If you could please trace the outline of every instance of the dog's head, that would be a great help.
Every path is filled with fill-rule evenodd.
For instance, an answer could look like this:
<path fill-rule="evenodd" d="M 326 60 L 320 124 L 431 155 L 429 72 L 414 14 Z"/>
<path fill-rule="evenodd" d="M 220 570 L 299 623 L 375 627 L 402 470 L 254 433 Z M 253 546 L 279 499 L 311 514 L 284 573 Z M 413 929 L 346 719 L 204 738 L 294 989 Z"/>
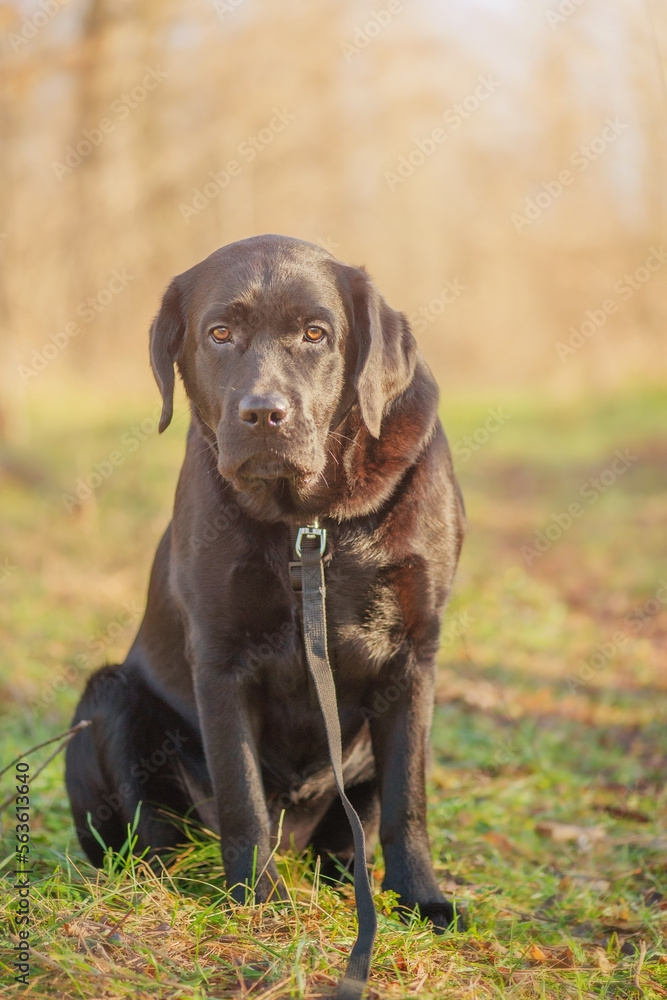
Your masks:
<path fill-rule="evenodd" d="M 197 416 L 216 452 L 219 473 L 242 493 L 265 492 L 270 484 L 290 485 L 289 493 L 305 498 L 325 475 L 338 429 L 353 410 L 369 436 L 378 439 L 388 407 L 409 387 L 415 372 L 416 346 L 404 316 L 388 307 L 362 269 L 348 267 L 314 244 L 270 234 L 227 245 L 171 281 L 151 330 L 151 364 L 164 401 L 159 431 L 166 429 L 172 417 L 175 363 Z"/>

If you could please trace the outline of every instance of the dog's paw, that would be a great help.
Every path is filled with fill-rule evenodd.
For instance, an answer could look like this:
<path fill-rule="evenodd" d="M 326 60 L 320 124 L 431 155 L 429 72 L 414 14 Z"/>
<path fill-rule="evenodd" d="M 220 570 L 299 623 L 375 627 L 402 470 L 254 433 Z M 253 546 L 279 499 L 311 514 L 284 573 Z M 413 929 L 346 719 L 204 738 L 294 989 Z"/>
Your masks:
<path fill-rule="evenodd" d="M 448 930 L 457 931 L 461 931 L 465 930 L 465 923 L 461 912 L 454 904 L 444 899 L 442 902 L 428 903 L 419 905 L 418 910 L 421 916 L 426 918 L 432 923 L 436 933 L 442 933 Z"/>
<path fill-rule="evenodd" d="M 428 919 L 433 926 L 434 932 L 440 934 L 446 931 L 464 931 L 466 927 L 462 912 L 452 903 L 445 899 L 441 901 L 419 904 L 412 910 L 404 909 L 405 918 L 409 919 L 412 913 L 416 911 L 420 917 Z"/>

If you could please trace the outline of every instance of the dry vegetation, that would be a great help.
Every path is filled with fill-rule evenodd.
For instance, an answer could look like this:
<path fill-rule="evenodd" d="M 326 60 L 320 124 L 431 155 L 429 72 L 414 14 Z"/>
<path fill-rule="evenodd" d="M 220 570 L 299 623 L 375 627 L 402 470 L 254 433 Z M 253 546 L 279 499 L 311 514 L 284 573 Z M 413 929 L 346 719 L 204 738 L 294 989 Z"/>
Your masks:
<path fill-rule="evenodd" d="M 435 939 L 425 926 L 402 928 L 391 914 L 391 898 L 379 895 L 382 862 L 374 870 L 381 927 L 373 967 L 371 997 L 534 998 L 660 998 L 667 995 L 667 798 L 667 683 L 667 537 L 664 504 L 657 499 L 667 486 L 664 443 L 657 428 L 667 401 L 664 392 L 645 392 L 563 406 L 503 397 L 510 420 L 459 469 L 471 522 L 454 598 L 445 621 L 434 729 L 429 813 L 433 852 L 442 884 L 469 911 L 468 933 Z M 26 995 L 91 1000 L 111 998 L 330 997 L 354 933 L 351 899 L 317 886 L 303 858 L 284 857 L 279 864 L 294 893 L 289 907 L 227 910 L 216 840 L 197 830 L 161 879 L 139 864 L 97 874 L 86 864 L 75 840 L 63 787 L 61 759 L 55 759 L 33 784 L 31 829 L 36 856 L 31 990 Z M 124 655 L 141 610 L 151 553 L 167 519 L 186 426 L 182 418 L 162 439 L 153 433 L 82 506 L 68 513 L 61 499 L 81 472 L 106 455 L 148 413 L 153 402 L 124 399 L 112 408 L 88 397 L 74 405 L 46 397 L 33 404 L 31 419 L 38 432 L 27 458 L 42 477 L 38 485 L 8 477 L 2 489 L 3 510 L 11 529 L 4 543 L 9 567 L 0 608 L 3 721 L 0 755 L 2 761 L 66 727 L 86 674 L 100 663 Z M 538 558 L 527 564 L 520 551 L 593 480 L 602 481 L 617 448 L 637 455 L 637 461 Z M 488 414 L 485 401 L 447 402 L 443 411 L 453 444 L 475 434 Z M 10 884 L 12 812 L 3 823 L 5 885 Z M 12 986 L 5 951 L 0 960 L 8 997 L 25 989 Z M 16 899 L 7 891 L 1 913 L 11 929 Z M 34 767 L 48 749 L 29 757 Z M 12 792 L 6 776 L 0 798 Z"/>
<path fill-rule="evenodd" d="M 0 545 L 0 762 L 65 728 L 88 672 L 125 654 L 142 610 L 150 559 L 169 514 L 188 416 L 182 398 L 170 433 L 158 439 L 146 346 L 148 324 L 167 280 L 223 243 L 261 232 L 283 232 L 322 243 L 349 263 L 365 263 L 393 304 L 408 314 L 442 385 L 443 412 L 468 508 L 470 529 L 443 637 L 430 790 L 431 835 L 441 881 L 469 911 L 469 933 L 435 939 L 424 925 L 400 926 L 380 888 L 381 857 L 374 873 L 381 924 L 369 996 L 535 999 L 667 997 L 666 741 L 667 555 L 664 373 L 667 265 L 663 267 L 667 102 L 660 52 L 667 53 L 667 22 L 656 1 L 586 0 L 560 21 L 547 18 L 565 4 L 408 1 L 364 44 L 360 33 L 385 1 L 166 0 L 44 0 L 49 16 L 26 4 L 0 2 L 2 113 L 0 120 L 0 490 L 5 527 Z M 106 998 L 330 997 L 354 933 L 351 900 L 318 885 L 303 857 L 280 860 L 293 897 L 287 908 L 228 909 L 215 839 L 197 829 L 161 877 L 132 861 L 93 872 L 75 843 L 57 757 L 32 788 L 34 938 L 30 989 L 13 983 L 4 941 L 0 949 L 0 996 Z M 120 449 L 123 462 L 79 503 L 63 501 L 109 454 Z M 2 888 L 11 872 L 12 813 L 2 815 Z M 2 924 L 14 934 L 15 898 L 2 892 Z M 559 536 L 553 526 L 575 500 L 583 511 Z M 584 323 L 589 334 L 570 355 L 556 352 Z M 621 474 L 608 471 L 626 448 L 634 458 Z M 410 172 L 410 154 L 433 148 Z"/>

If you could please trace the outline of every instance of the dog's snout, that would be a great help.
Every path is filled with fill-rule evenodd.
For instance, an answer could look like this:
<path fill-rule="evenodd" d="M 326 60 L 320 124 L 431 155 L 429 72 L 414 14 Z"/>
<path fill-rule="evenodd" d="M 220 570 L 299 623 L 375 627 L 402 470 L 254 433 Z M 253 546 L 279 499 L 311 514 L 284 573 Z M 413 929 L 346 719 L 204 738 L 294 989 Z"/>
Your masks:
<path fill-rule="evenodd" d="M 271 394 L 269 395 L 247 395 L 241 401 L 239 407 L 239 418 L 248 426 L 266 430 L 276 430 L 285 422 L 288 416 L 288 402 L 281 394 Z"/>

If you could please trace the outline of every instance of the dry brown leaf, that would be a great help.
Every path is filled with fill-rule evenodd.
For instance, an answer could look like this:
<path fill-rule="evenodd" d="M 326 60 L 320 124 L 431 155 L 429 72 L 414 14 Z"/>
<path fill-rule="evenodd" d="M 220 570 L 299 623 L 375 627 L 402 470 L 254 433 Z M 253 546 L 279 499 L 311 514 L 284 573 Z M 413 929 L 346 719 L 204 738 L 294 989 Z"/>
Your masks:
<path fill-rule="evenodd" d="M 547 965 L 552 968 L 572 968 L 575 964 L 574 954 L 569 947 L 559 948 L 552 948 L 532 944 L 528 952 L 528 955 L 532 961 Z"/>
<path fill-rule="evenodd" d="M 510 841 L 506 836 L 495 831 L 488 831 L 482 835 L 482 838 L 502 851 L 511 852 L 517 852 L 521 853 L 519 848 Z"/>
<path fill-rule="evenodd" d="M 609 880 L 581 873 L 568 873 L 570 874 L 562 878 L 560 885 L 562 891 L 572 886 L 576 886 L 585 885 L 595 892 L 604 893 L 610 889 L 611 883 Z"/>
<path fill-rule="evenodd" d="M 554 949 L 551 956 L 552 963 L 553 967 L 564 967 L 571 968 L 576 964 L 574 954 L 571 948 L 567 947 L 560 949 Z"/>
<path fill-rule="evenodd" d="M 602 925 L 609 931 L 615 931 L 620 934 L 628 936 L 636 935 L 641 932 L 643 924 L 639 923 L 632 923 L 632 921 L 602 916 L 601 921 Z"/>
<path fill-rule="evenodd" d="M 596 809 L 606 812 L 614 818 L 637 822 L 638 823 L 650 823 L 650 817 L 644 813 L 634 809 L 609 804 L 609 805 L 596 806 Z"/>
<path fill-rule="evenodd" d="M 546 821 L 535 825 L 536 832 L 557 842 L 576 842 L 580 848 L 585 849 L 605 839 L 607 835 L 603 826 L 586 827 L 554 821 Z"/>
<path fill-rule="evenodd" d="M 605 951 L 600 948 L 596 948 L 596 958 L 598 967 L 605 975 L 609 975 L 612 973 L 615 966 L 609 959 Z"/>

